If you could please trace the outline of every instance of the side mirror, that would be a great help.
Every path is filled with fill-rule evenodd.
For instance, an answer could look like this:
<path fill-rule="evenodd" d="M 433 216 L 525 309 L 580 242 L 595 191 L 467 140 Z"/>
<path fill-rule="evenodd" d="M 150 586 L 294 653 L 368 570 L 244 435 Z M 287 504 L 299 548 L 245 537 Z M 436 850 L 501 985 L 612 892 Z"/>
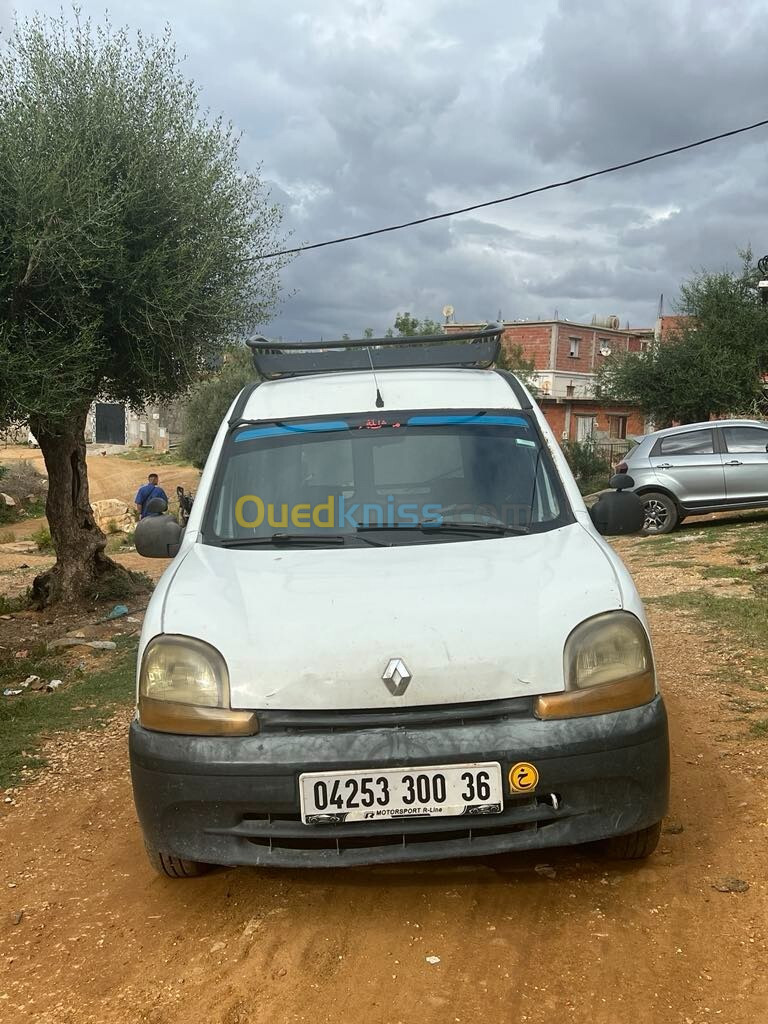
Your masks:
<path fill-rule="evenodd" d="M 640 498 L 630 491 L 617 490 L 613 492 L 604 492 L 588 512 L 599 534 L 606 536 L 616 536 L 639 533 L 643 527 L 645 518 L 643 504 Z M 611 479 L 611 485 L 618 476 Z M 624 479 L 632 479 L 625 476 Z"/>
<path fill-rule="evenodd" d="M 153 558 L 173 558 L 178 552 L 184 531 L 170 515 L 164 514 L 149 514 L 137 524 L 134 534 L 134 542 L 138 553 L 144 557 Z"/>
<path fill-rule="evenodd" d="M 621 491 L 627 489 L 631 489 L 634 485 L 634 479 L 629 475 L 625 473 L 617 473 L 609 479 L 609 487 L 617 491 Z"/>

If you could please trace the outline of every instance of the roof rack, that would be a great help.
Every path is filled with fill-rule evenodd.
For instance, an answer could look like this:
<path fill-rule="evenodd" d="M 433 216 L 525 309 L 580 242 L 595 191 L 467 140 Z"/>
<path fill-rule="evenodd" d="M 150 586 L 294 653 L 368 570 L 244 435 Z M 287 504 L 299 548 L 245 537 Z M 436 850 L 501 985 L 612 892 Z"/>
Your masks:
<path fill-rule="evenodd" d="M 403 338 L 371 338 L 333 341 L 275 342 L 258 335 L 245 341 L 251 350 L 255 367 L 262 377 L 269 380 L 311 374 L 376 369 L 423 367 L 463 367 L 488 368 L 498 359 L 503 325 L 494 324 L 480 330 Z"/>

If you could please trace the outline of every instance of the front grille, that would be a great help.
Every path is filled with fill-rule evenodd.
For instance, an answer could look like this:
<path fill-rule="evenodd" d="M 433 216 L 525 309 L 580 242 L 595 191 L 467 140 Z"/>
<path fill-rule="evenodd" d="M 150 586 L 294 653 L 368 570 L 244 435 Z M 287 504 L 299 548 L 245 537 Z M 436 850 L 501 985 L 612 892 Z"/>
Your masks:
<path fill-rule="evenodd" d="M 531 717 L 533 710 L 532 696 L 506 699 L 424 706 L 353 710 L 344 709 L 323 711 L 305 710 L 257 710 L 261 733 L 341 732 L 363 729 L 396 727 L 419 728 L 435 726 L 476 724 Z"/>
<path fill-rule="evenodd" d="M 430 844 L 443 850 L 455 849 L 458 855 L 493 839 L 518 833 L 541 830 L 563 818 L 562 807 L 557 811 L 540 797 L 522 796 L 508 800 L 500 814 L 483 817 L 452 816 L 444 818 L 416 817 L 404 820 L 399 818 L 337 824 L 310 825 L 302 823 L 299 813 L 245 812 L 236 825 L 206 828 L 205 833 L 239 840 L 278 856 L 282 852 L 326 853 L 339 856 L 356 851 L 372 851 L 398 848 L 402 850 L 427 850 Z"/>
<path fill-rule="evenodd" d="M 466 846 L 474 841 L 525 831 L 536 831 L 538 823 L 533 821 L 486 829 L 453 829 L 449 831 L 406 832 L 363 836 L 314 836 L 310 833 L 300 837 L 272 836 L 250 836 L 246 838 L 250 844 L 260 846 L 275 852 L 283 850 L 306 851 L 323 851 L 343 855 L 346 851 L 361 850 L 373 850 L 391 847 L 406 849 L 416 846 L 424 847 L 431 844 Z"/>

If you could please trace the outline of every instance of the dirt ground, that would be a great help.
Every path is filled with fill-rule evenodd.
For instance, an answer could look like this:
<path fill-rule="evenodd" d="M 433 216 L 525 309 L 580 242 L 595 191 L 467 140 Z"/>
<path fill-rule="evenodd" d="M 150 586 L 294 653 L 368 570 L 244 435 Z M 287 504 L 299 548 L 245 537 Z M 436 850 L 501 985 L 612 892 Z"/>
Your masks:
<path fill-rule="evenodd" d="M 49 744 L 50 771 L 0 804 L 0 1020 L 23 1024 L 125 1024 L 287 1024 L 291 1022 L 365 1024 L 625 1024 L 759 1024 L 768 1019 L 768 743 L 748 736 L 744 716 L 718 672 L 729 660 L 728 644 L 687 614 L 649 605 L 660 678 L 670 713 L 673 759 L 672 802 L 660 848 L 646 863 L 603 862 L 592 850 L 579 849 L 425 865 L 321 872 L 236 869 L 177 883 L 154 875 L 145 858 L 130 794 L 126 745 L 127 710 L 104 731 L 59 737 Z M 680 578 L 652 561 L 647 543 L 619 545 L 645 597 L 673 591 Z M 746 883 L 746 892 L 723 892 L 714 887 L 728 877 Z"/>
<path fill-rule="evenodd" d="M 89 445 L 87 460 L 88 464 L 89 492 L 91 501 L 113 498 L 120 499 L 131 505 L 139 486 L 146 481 L 148 473 L 155 468 L 151 463 L 121 458 L 117 453 L 120 449 L 114 446 Z M 15 539 L 13 543 L 0 543 L 0 593 L 10 598 L 24 593 L 36 575 L 53 564 L 53 556 L 40 554 L 28 540 L 46 522 L 45 518 L 32 518 L 0 528 L 0 535 L 12 533 Z M 170 498 L 175 497 L 176 486 L 182 485 L 188 490 L 195 491 L 200 473 L 187 465 L 171 465 L 159 466 L 160 483 Z M 41 451 L 23 446 L 0 447 L 0 463 L 8 464 L 24 459 L 44 474 L 45 468 Z M 144 559 L 132 552 L 111 552 L 112 556 L 130 569 L 144 572 L 157 579 L 165 567 L 165 563 Z"/>

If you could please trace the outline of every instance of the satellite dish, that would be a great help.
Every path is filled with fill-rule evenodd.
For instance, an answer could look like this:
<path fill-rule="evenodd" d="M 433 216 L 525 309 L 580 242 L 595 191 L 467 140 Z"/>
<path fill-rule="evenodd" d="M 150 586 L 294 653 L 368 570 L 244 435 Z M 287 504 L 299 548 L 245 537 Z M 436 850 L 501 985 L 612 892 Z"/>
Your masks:
<path fill-rule="evenodd" d="M 601 346 L 600 351 L 601 356 L 605 357 L 610 356 L 612 351 L 610 347 L 606 346 Z"/>
<path fill-rule="evenodd" d="M 454 313 L 454 306 L 448 304 L 443 307 L 442 312 L 443 315 L 447 320 L 453 317 Z"/>

